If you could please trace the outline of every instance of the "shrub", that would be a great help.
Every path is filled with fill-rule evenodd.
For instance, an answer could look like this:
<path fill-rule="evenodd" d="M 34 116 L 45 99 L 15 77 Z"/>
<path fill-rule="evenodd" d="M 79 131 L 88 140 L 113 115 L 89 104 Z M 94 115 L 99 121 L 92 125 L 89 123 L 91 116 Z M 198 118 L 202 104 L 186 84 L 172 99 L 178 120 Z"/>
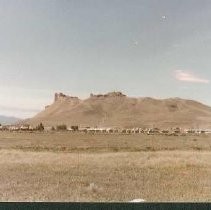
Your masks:
<path fill-rule="evenodd" d="M 73 131 L 78 131 L 78 126 L 71 126 L 71 129 L 73 129 Z"/>
<path fill-rule="evenodd" d="M 64 124 L 60 125 L 57 125 L 57 130 L 67 130 L 67 126 Z"/>

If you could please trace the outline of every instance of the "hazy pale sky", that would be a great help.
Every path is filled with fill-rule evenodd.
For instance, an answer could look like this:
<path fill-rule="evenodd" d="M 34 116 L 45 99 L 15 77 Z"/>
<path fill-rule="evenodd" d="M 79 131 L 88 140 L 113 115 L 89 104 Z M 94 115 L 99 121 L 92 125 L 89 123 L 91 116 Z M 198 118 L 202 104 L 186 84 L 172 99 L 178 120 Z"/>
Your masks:
<path fill-rule="evenodd" d="M 211 52 L 211 0 L 205 0 L 68 0 L 0 0 L 0 114 L 21 117 L 31 117 L 48 104 L 52 103 L 54 92 L 61 92 L 83 98 L 89 97 L 90 93 L 103 93 L 116 90 L 132 96 L 164 98 L 173 97 L 190 98 L 211 105 L 211 98 L 209 94 L 211 87 Z"/>

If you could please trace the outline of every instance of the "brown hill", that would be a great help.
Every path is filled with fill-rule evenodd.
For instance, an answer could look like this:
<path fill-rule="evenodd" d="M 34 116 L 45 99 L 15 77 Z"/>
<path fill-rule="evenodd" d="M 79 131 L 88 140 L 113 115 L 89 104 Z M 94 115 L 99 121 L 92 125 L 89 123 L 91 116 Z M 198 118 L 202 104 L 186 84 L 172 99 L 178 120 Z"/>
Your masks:
<path fill-rule="evenodd" d="M 211 128 L 211 107 L 205 105 L 195 101 L 176 98 L 172 98 L 159 100 L 147 97 L 143 98 L 136 98 L 128 97 L 120 92 L 112 92 L 107 94 L 95 95 L 91 94 L 88 99 L 82 100 L 78 98 L 65 95 L 61 93 L 56 93 L 53 104 L 48 106 L 34 117 L 25 121 L 26 122 L 35 125 L 41 122 L 47 126 L 53 126 L 60 124 L 85 126 L 126 127 L 150 127 L 154 126 L 162 128 L 169 128 L 177 126 L 189 128 L 191 127 L 196 128 Z"/>

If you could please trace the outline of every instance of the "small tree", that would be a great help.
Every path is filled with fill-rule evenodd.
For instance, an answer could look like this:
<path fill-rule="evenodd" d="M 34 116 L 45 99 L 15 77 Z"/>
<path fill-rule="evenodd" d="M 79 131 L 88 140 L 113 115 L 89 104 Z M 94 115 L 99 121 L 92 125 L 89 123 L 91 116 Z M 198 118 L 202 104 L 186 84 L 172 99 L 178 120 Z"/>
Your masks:
<path fill-rule="evenodd" d="M 52 131 L 55 131 L 55 127 L 53 125 L 51 128 Z"/>
<path fill-rule="evenodd" d="M 44 129 L 44 126 L 41 122 L 36 128 L 36 130 L 41 131 L 45 130 Z"/>
<path fill-rule="evenodd" d="M 70 129 L 73 129 L 73 131 L 78 131 L 79 127 L 75 125 L 70 127 L 72 128 Z"/>
<path fill-rule="evenodd" d="M 64 124 L 60 125 L 57 125 L 57 130 L 59 131 L 60 130 L 65 131 L 63 130 L 67 130 L 67 126 Z"/>

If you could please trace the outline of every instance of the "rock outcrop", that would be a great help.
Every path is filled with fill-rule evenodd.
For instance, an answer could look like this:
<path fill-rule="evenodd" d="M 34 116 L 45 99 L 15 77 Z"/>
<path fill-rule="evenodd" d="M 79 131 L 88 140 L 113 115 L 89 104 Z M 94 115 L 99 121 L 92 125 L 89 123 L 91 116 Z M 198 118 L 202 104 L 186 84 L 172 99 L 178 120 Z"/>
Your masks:
<path fill-rule="evenodd" d="M 55 93 L 54 100 L 54 102 L 66 100 L 69 100 L 74 99 L 72 100 L 76 99 L 79 100 L 79 98 L 78 97 L 74 97 L 72 96 L 66 95 L 60 92 L 61 93 Z"/>
<path fill-rule="evenodd" d="M 117 92 L 113 91 L 115 92 L 110 92 L 106 94 L 96 94 L 96 95 L 91 93 L 90 96 L 90 98 L 98 98 L 101 97 L 99 98 L 113 97 L 126 97 L 126 95 L 125 95 L 121 92 Z"/>

